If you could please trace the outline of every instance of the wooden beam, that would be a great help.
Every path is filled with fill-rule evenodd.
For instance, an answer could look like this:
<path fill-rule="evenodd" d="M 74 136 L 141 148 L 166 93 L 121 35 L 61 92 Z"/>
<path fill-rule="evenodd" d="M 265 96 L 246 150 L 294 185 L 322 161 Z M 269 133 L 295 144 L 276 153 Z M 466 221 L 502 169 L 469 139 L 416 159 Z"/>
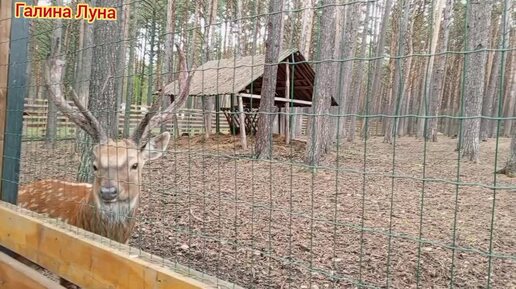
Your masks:
<path fill-rule="evenodd" d="M 12 2 L 11 0 L 1 0 L 0 3 L 0 192 L 1 190 L 1 179 L 3 175 L 2 169 L 3 167 L 4 145 L 4 138 L 6 118 L 7 96 L 8 67 L 9 59 L 9 45 L 11 24 Z"/>
<path fill-rule="evenodd" d="M 0 288 L 4 289 L 65 289 L 57 283 L 49 279 L 40 273 L 33 269 L 10 257 L 5 254 L 0 252 Z"/>
<path fill-rule="evenodd" d="M 241 95 L 238 95 L 238 104 L 240 123 L 240 132 L 242 149 L 245 150 L 247 150 L 246 128 L 245 123 L 245 118 L 243 106 L 243 100 Z"/>
<path fill-rule="evenodd" d="M 293 86 L 293 89 L 296 90 L 313 90 L 313 86 Z M 280 85 L 282 86 L 277 86 L 277 90 L 286 89 L 286 86 Z"/>
<path fill-rule="evenodd" d="M 219 288 L 241 288 L 235 285 L 230 284 L 185 267 L 142 252 L 138 249 L 121 244 L 75 227 L 70 226 L 4 202 L 0 202 L 0 222 L 7 225 L 0 226 L 0 245 L 5 247 L 58 275 L 78 285 L 82 288 L 95 288 L 102 289 L 113 288 L 136 289 L 180 289 Z"/>
<path fill-rule="evenodd" d="M 290 142 L 290 122 L 289 124 L 290 116 L 290 102 L 287 102 L 284 104 L 285 108 L 285 118 L 284 116 L 285 124 L 285 143 L 288 145 Z M 285 94 L 286 98 L 290 101 L 290 73 L 289 64 L 288 62 L 285 66 L 286 79 L 285 86 Z"/>
<path fill-rule="evenodd" d="M 289 102 L 293 103 L 309 105 L 310 105 L 311 107 L 312 103 L 311 101 L 298 100 L 294 99 L 290 99 L 279 97 L 275 97 L 275 101 L 284 102 Z M 257 99 L 261 99 L 261 96 L 252 94 L 240 93 L 241 96 L 247 98 Z"/>

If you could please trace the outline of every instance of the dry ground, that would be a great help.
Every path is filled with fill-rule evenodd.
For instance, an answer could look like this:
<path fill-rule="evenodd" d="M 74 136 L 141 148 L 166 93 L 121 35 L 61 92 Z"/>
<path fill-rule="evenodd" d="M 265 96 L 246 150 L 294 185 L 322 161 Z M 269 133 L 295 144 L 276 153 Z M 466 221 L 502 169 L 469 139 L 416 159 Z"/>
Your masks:
<path fill-rule="evenodd" d="M 227 136 L 219 136 L 205 142 L 198 138 L 183 138 L 171 144 L 166 156 L 146 166 L 144 188 L 137 225 L 130 244 L 144 250 L 250 288 L 357 288 L 359 283 L 365 288 L 415 288 L 418 281 L 421 288 L 448 288 L 451 282 L 458 288 L 487 288 L 488 272 L 491 264 L 490 284 L 495 288 L 516 288 L 516 180 L 497 175 L 495 195 L 492 189 L 494 183 L 495 139 L 481 144 L 481 163 L 457 162 L 456 141 L 442 136 L 439 142 L 425 144 L 412 138 L 398 139 L 395 147 L 383 143 L 381 138 L 372 138 L 365 147 L 363 141 L 330 153 L 315 172 L 301 164 L 305 144 L 300 142 L 287 146 L 275 139 L 274 162 L 250 160 L 250 151 L 241 151 L 237 140 Z M 45 149 L 41 143 L 24 143 L 21 182 L 50 177 L 72 180 L 79 161 L 71 142 L 59 144 L 54 150 Z M 509 139 L 499 139 L 498 168 L 502 166 L 508 154 Z"/>

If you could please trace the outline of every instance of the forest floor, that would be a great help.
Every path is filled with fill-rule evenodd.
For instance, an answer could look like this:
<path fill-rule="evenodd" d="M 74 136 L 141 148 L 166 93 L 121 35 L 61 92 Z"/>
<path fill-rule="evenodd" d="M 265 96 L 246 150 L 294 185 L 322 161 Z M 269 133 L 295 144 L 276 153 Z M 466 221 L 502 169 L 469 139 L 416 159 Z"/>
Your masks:
<path fill-rule="evenodd" d="M 366 144 L 359 142 L 329 153 L 315 171 L 302 164 L 306 143 L 295 141 L 287 147 L 278 136 L 274 142 L 273 161 L 259 161 L 251 159 L 251 150 L 241 150 L 238 137 L 215 136 L 205 142 L 201 137 L 183 138 L 171 143 L 165 156 L 146 165 L 137 226 L 129 244 L 143 250 L 249 288 L 357 288 L 360 283 L 365 288 L 417 288 L 448 288 L 451 281 L 456 288 L 487 288 L 489 271 L 492 288 L 516 288 L 516 179 L 496 175 L 496 195 L 493 190 L 496 155 L 499 169 L 506 162 L 510 139 L 500 139 L 497 156 L 495 139 L 481 143 L 480 164 L 457 160 L 456 140 L 441 136 L 438 143 L 428 143 L 408 137 L 397 139 L 395 146 L 383 143 L 381 138 L 371 138 Z M 54 149 L 45 149 L 42 143 L 23 143 L 21 183 L 44 178 L 57 178 L 73 181 L 79 160 L 71 142 L 62 142 Z"/>

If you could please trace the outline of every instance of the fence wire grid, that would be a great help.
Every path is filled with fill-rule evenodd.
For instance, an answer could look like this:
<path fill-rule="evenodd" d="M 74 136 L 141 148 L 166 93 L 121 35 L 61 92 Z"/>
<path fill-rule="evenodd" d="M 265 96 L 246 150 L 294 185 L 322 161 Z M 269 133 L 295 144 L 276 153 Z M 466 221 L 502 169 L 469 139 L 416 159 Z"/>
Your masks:
<path fill-rule="evenodd" d="M 155 102 L 162 102 L 161 110 L 179 98 L 180 66 L 177 44 L 185 53 L 190 79 L 189 96 L 171 121 L 152 130 L 152 136 L 168 131 L 172 136 L 163 157 L 147 162 L 136 185 L 140 188 L 129 245 L 169 261 L 232 284 L 249 288 L 516 288 L 516 125 L 515 6 L 511 0 L 469 1 L 439 0 L 333 0 L 265 1 L 99 0 L 85 3 L 100 7 L 115 7 L 119 13 L 116 21 L 56 19 L 0 18 L 0 25 L 12 24 L 10 40 L 0 42 L 0 48 L 25 47 L 25 54 L 12 52 L 9 64 L 0 61 L 0 70 L 9 72 L 9 82 L 0 82 L 8 94 L 4 139 L 19 140 L 19 149 L 3 150 L 2 183 L 24 186 L 39 180 L 54 179 L 70 182 L 95 182 L 93 140 L 51 102 L 52 85 L 62 85 L 67 102 L 73 106 L 71 87 L 113 139 L 127 138 Z M 46 72 L 51 59 L 60 57 L 65 64 L 60 83 L 52 83 Z M 28 4 L 77 7 L 82 1 L 39 1 Z"/>

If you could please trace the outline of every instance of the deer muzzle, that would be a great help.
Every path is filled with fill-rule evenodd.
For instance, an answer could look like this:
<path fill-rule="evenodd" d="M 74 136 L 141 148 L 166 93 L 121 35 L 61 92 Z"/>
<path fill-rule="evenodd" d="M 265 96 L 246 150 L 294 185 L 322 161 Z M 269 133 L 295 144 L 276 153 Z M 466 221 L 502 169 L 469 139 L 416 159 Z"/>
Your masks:
<path fill-rule="evenodd" d="M 104 186 L 100 188 L 100 195 L 102 199 L 106 202 L 110 202 L 114 201 L 117 197 L 118 195 L 118 191 L 116 187 L 114 186 L 108 186 L 104 187 Z"/>

